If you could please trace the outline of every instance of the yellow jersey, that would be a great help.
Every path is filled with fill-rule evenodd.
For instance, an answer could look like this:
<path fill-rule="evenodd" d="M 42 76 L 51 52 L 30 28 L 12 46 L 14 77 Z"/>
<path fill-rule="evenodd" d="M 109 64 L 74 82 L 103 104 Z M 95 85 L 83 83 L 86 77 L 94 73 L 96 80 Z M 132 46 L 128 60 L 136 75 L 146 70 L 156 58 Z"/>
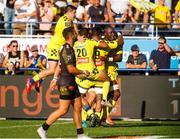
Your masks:
<path fill-rule="evenodd" d="M 63 36 L 63 31 L 64 29 L 69 27 L 73 27 L 73 25 L 72 21 L 68 18 L 66 14 L 61 17 L 60 18 L 57 23 L 55 29 L 54 37 L 53 35 L 49 42 L 46 50 L 47 54 L 48 60 L 53 60 L 58 61 L 59 59 L 59 50 L 61 46 L 65 44 L 65 38 Z"/>
<path fill-rule="evenodd" d="M 105 64 L 107 64 L 108 74 L 114 72 L 116 72 L 118 68 L 118 64 L 117 63 L 112 61 L 113 62 L 109 61 Z M 109 57 L 112 57 L 117 54 L 123 54 L 123 46 L 118 46 L 117 48 L 113 49 L 109 52 Z"/>
<path fill-rule="evenodd" d="M 54 34 L 51 39 L 50 42 L 51 43 L 55 44 L 59 45 L 57 44 L 61 45 L 59 47 L 63 45 L 65 42 L 65 40 L 63 36 L 63 31 L 64 29 L 69 27 L 73 27 L 73 22 L 68 18 L 66 14 L 65 14 L 61 17 L 60 17 L 56 25 Z"/>
<path fill-rule="evenodd" d="M 170 16 L 170 9 L 166 6 L 164 6 L 158 5 L 155 9 L 154 22 L 157 23 L 167 23 L 168 22 L 168 18 L 166 18 Z M 165 25 L 157 25 L 160 27 L 168 27 Z"/>
<path fill-rule="evenodd" d="M 180 0 L 179 0 L 175 7 L 175 10 L 179 11 L 180 9 Z"/>
<path fill-rule="evenodd" d="M 112 41 L 104 41 L 108 44 L 109 48 L 110 49 L 107 49 L 103 50 L 105 49 L 95 48 L 94 54 L 95 56 L 94 55 L 95 59 L 95 64 L 97 67 L 98 71 L 100 71 L 105 70 L 106 66 L 105 67 L 105 62 L 100 59 L 100 56 L 107 56 L 110 50 L 113 49 L 117 48 L 118 45 L 116 40 Z"/>
<path fill-rule="evenodd" d="M 76 41 L 74 45 L 74 49 L 76 57 L 76 67 L 81 70 L 89 70 L 87 71 L 92 72 L 96 67 L 94 61 L 94 48 L 100 44 L 96 41 L 88 39 L 87 39 L 83 42 Z"/>

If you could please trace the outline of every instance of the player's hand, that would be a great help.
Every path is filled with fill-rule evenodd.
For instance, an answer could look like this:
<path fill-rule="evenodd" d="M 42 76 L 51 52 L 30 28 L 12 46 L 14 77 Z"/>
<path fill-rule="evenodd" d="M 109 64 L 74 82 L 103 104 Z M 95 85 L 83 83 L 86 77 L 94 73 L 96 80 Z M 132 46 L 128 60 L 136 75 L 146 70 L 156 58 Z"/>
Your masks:
<path fill-rule="evenodd" d="M 53 79 L 54 80 L 51 80 L 50 86 L 49 86 L 51 90 L 55 90 L 55 89 L 57 86 L 57 80 Z"/>
<path fill-rule="evenodd" d="M 76 76 L 78 77 L 78 78 L 83 80 L 87 79 L 88 76 L 85 74 L 80 74 Z"/>
<path fill-rule="evenodd" d="M 83 70 L 83 74 L 86 74 L 84 75 L 89 76 L 90 74 L 90 72 L 86 70 Z"/>

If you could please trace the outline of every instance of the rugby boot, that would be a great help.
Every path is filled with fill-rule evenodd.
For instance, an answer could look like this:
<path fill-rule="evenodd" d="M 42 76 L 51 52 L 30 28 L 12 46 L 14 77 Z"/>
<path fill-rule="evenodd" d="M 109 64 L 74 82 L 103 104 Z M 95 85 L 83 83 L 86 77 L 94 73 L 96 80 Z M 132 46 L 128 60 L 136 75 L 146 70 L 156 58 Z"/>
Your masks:
<path fill-rule="evenodd" d="M 35 83 L 35 89 L 38 94 L 40 91 L 40 82 L 38 81 L 36 82 Z"/>
<path fill-rule="evenodd" d="M 47 139 L 47 132 L 41 127 L 40 126 L 37 130 L 37 132 L 40 138 L 43 139 Z"/>
<path fill-rule="evenodd" d="M 29 94 L 33 85 L 30 81 L 30 78 L 28 78 L 26 82 L 26 92 Z"/>

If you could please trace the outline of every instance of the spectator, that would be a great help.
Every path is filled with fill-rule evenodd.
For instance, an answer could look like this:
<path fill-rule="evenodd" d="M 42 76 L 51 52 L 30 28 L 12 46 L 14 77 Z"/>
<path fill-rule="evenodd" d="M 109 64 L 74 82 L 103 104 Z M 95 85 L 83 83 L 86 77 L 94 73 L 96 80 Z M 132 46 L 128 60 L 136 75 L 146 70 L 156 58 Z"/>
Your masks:
<path fill-rule="evenodd" d="M 110 22 L 116 22 L 114 21 L 118 18 L 121 18 L 126 11 L 130 8 L 129 1 L 127 0 L 107 0 L 107 4 L 106 2 L 108 17 Z M 111 25 L 114 27 L 115 27 L 115 25 Z"/>
<path fill-rule="evenodd" d="M 170 57 L 175 54 L 174 53 L 173 51 L 166 42 L 166 38 L 162 36 L 160 36 L 158 40 L 158 46 L 157 50 L 154 50 L 151 52 L 149 65 L 152 70 L 153 68 L 153 71 L 157 71 L 159 69 L 169 69 L 170 67 Z M 156 72 L 159 74 L 161 73 Z"/>
<path fill-rule="evenodd" d="M 89 7 L 87 14 L 87 16 L 85 20 L 86 22 L 90 19 L 88 18 L 91 18 L 91 22 L 106 22 L 108 21 L 108 17 L 105 7 L 101 6 L 100 4 L 100 0 L 94 0 L 93 5 L 94 6 Z M 99 25 L 99 27 L 102 27 L 102 25 Z"/>
<path fill-rule="evenodd" d="M 34 34 L 36 26 L 37 18 L 37 12 L 38 14 L 37 6 L 34 0 L 17 0 L 15 3 L 15 17 L 14 21 L 17 22 L 21 22 L 19 23 L 14 23 L 13 30 L 13 34 L 15 35 L 26 34 L 26 33 L 30 35 Z M 32 22 L 29 24 L 27 24 L 27 22 Z M 27 33 L 26 30 L 26 26 L 27 28 Z"/>
<path fill-rule="evenodd" d="M 85 7 L 85 21 L 88 17 L 89 19 L 85 22 L 91 22 L 91 18 L 89 17 L 87 16 L 89 16 L 88 13 L 89 8 L 93 5 L 93 0 L 87 0 L 87 5 Z M 89 27 L 90 27 L 90 26 L 89 25 Z"/>
<path fill-rule="evenodd" d="M 3 63 L 3 67 L 8 68 L 7 74 L 9 74 L 13 75 L 17 73 L 18 73 L 18 68 L 22 68 L 23 66 L 24 59 L 23 58 L 23 52 L 19 51 L 18 50 L 18 42 L 15 40 L 13 40 L 11 41 L 9 46 L 11 51 L 9 52 L 8 53 L 5 57 L 5 59 Z"/>
<path fill-rule="evenodd" d="M 8 23 L 6 23 L 4 24 L 5 32 L 5 33 L 9 35 L 10 34 L 12 34 L 12 24 L 7 22 L 12 22 L 14 19 L 15 15 L 14 12 L 15 14 L 14 4 L 16 0 L 7 0 L 6 2 L 6 6 L 4 10 L 4 21 Z"/>
<path fill-rule="evenodd" d="M 124 11 L 124 13 L 120 19 L 119 18 L 119 23 L 136 23 L 138 22 L 134 19 L 132 11 L 128 9 L 125 13 Z M 122 34 L 127 36 L 131 35 L 135 35 L 135 31 L 136 25 L 131 24 L 127 24 L 123 26 L 122 27 L 122 31 L 121 29 Z"/>
<path fill-rule="evenodd" d="M 147 24 L 149 20 L 149 11 L 144 11 L 143 13 L 140 9 L 136 9 L 136 13 L 135 13 L 134 17 L 137 22 L 141 21 L 141 17 L 144 19 L 142 20 L 144 24 Z M 144 25 L 141 27 L 145 30 L 143 31 L 147 31 L 147 27 L 148 29 L 147 25 Z M 149 2 L 151 0 L 142 0 L 142 2 L 145 1 Z"/>
<path fill-rule="evenodd" d="M 129 55 L 127 62 L 126 60 L 126 68 L 133 69 L 146 69 L 147 65 L 147 60 L 145 55 L 140 53 L 139 52 L 139 48 L 136 44 L 132 46 L 131 49 L 132 53 L 133 54 Z M 139 71 L 138 73 L 140 73 Z"/>
<path fill-rule="evenodd" d="M 41 22 L 52 22 L 54 18 L 53 5 L 52 7 L 51 0 L 45 0 L 43 4 L 42 2 L 42 7 L 40 7 L 40 18 Z M 52 23 L 40 23 L 39 29 L 44 32 L 43 35 L 51 35 L 51 32 L 48 31 L 51 31 Z"/>
<path fill-rule="evenodd" d="M 76 11 L 76 19 L 79 21 L 84 21 L 85 15 L 85 8 L 83 7 L 81 3 L 83 1 L 76 0 L 72 0 L 72 5 L 76 7 L 77 8 Z"/>
<path fill-rule="evenodd" d="M 26 67 L 35 68 L 40 68 L 38 69 L 42 70 L 46 69 L 47 59 L 45 56 L 38 53 L 38 49 L 37 45 L 34 45 L 32 46 L 30 52 L 31 50 L 32 55 L 29 59 L 29 61 L 26 65 Z"/>
<path fill-rule="evenodd" d="M 180 24 L 180 16 L 179 18 L 180 12 L 180 0 L 179 0 L 175 7 L 175 15 L 174 13 L 175 21 L 176 23 Z M 177 25 L 178 28 L 180 28 L 180 25 Z"/>
<path fill-rule="evenodd" d="M 30 71 L 26 72 L 26 74 L 30 74 L 34 76 L 36 75 L 41 71 L 46 69 L 47 62 L 47 58 L 45 56 L 38 53 L 38 49 L 37 45 L 34 45 L 32 46 L 30 52 L 31 50 L 32 55 L 29 59 L 28 64 L 27 62 L 26 67 L 31 68 L 38 68 L 39 70 L 40 71 L 34 70 L 35 71 Z M 35 88 L 37 92 L 40 92 L 40 87 L 39 89 L 41 82 L 44 80 L 43 79 L 39 80 L 39 81 L 35 83 Z"/>
<path fill-rule="evenodd" d="M 164 32 L 168 30 L 169 27 L 170 29 L 170 25 L 162 25 L 163 24 L 167 24 L 171 23 L 171 15 L 170 10 L 165 4 L 165 0 L 159 0 L 158 2 L 158 6 L 156 7 L 154 13 L 155 11 L 154 19 L 154 23 L 157 24 L 161 24 L 161 25 L 157 25 L 158 29 L 158 31 L 163 31 L 159 33 L 162 35 L 166 35 L 167 33 L 168 32 Z"/>
<path fill-rule="evenodd" d="M 146 69 L 147 65 L 147 60 L 145 55 L 140 53 L 139 52 L 139 48 L 135 43 L 131 48 L 132 53 L 133 54 L 129 55 L 127 62 L 126 60 L 126 68 L 129 69 Z M 146 73 L 143 71 L 132 71 L 129 73 L 137 75 Z"/>

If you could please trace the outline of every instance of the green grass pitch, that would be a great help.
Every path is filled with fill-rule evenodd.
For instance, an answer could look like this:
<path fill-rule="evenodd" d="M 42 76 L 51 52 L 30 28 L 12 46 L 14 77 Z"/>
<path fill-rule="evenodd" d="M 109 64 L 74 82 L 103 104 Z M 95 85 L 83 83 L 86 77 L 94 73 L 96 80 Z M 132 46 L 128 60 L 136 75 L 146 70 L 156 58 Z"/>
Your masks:
<path fill-rule="evenodd" d="M 89 136 L 93 138 L 101 138 L 126 136 L 130 137 L 137 136 L 161 136 L 169 138 L 180 138 L 180 122 L 178 121 L 125 121 L 116 121 L 116 126 L 114 127 L 109 127 L 105 125 L 103 126 L 92 128 L 87 128 L 85 129 L 85 133 Z M 38 138 L 38 136 L 36 132 L 37 128 L 45 121 L 43 120 L 0 120 L 0 138 Z M 52 125 L 48 131 L 48 136 L 51 138 L 75 138 L 76 136 L 76 132 L 75 127 L 72 121 L 64 121 L 58 120 L 60 121 L 57 121 Z"/>

